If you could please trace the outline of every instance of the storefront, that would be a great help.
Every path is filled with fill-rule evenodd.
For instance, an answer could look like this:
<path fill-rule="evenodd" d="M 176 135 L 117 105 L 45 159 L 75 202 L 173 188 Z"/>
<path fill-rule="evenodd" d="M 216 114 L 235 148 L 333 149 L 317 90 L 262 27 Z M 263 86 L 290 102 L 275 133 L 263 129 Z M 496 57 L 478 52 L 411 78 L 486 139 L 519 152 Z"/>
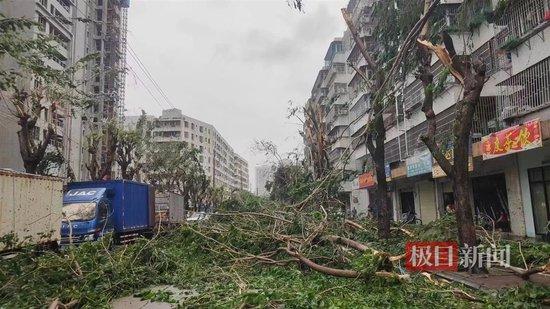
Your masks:
<path fill-rule="evenodd" d="M 521 184 L 521 191 L 523 198 L 523 208 L 525 220 L 525 228 L 527 236 L 534 237 L 539 236 L 547 236 L 550 219 L 550 143 L 545 143 L 543 148 L 518 154 L 519 168 L 519 173 Z"/>
<path fill-rule="evenodd" d="M 351 215 L 354 217 L 358 217 L 367 216 L 369 212 L 369 208 L 372 200 L 370 195 L 372 195 L 368 188 L 376 187 L 376 181 L 373 172 L 367 172 L 362 174 L 354 180 L 350 197 L 350 203 Z"/>
<path fill-rule="evenodd" d="M 406 171 L 407 179 L 396 183 L 396 190 L 399 201 L 399 209 L 402 220 L 415 216 L 418 220 L 424 224 L 434 221 L 438 218 L 436 202 L 436 192 L 435 183 L 431 177 L 433 161 L 430 151 L 423 151 L 406 159 Z"/>
<path fill-rule="evenodd" d="M 501 160 L 500 167 L 504 170 L 506 186 L 507 205 L 510 219 L 510 229 L 514 235 L 520 236 L 525 235 L 532 237 L 539 235 L 544 235 L 548 233 L 548 223 L 550 219 L 548 208 L 549 203 L 547 185 L 550 179 L 550 168 L 544 168 L 550 165 L 550 146 L 542 141 L 541 123 L 537 120 L 533 120 L 495 133 L 483 138 L 482 143 L 482 152 L 484 163 L 495 160 Z"/>

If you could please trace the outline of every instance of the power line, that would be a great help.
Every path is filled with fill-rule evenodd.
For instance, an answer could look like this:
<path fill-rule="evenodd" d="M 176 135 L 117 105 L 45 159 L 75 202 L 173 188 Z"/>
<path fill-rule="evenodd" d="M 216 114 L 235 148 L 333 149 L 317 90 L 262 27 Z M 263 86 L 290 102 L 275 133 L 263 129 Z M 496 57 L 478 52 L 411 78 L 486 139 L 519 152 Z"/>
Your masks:
<path fill-rule="evenodd" d="M 154 95 L 150 89 L 143 81 L 132 67 L 128 65 L 128 69 L 134 73 L 134 75 L 136 78 L 143 86 L 149 94 L 159 106 L 162 110 L 164 108 L 162 105 L 161 101 Z"/>
<path fill-rule="evenodd" d="M 173 105 L 163 89 L 160 86 L 154 78 L 143 62 L 142 62 L 137 54 L 133 49 L 128 42 L 127 47 L 128 45 L 128 50 L 130 55 L 136 62 L 140 68 L 145 74 L 146 76 L 152 83 L 156 89 L 161 95 L 168 105 L 174 108 L 174 105 Z"/>

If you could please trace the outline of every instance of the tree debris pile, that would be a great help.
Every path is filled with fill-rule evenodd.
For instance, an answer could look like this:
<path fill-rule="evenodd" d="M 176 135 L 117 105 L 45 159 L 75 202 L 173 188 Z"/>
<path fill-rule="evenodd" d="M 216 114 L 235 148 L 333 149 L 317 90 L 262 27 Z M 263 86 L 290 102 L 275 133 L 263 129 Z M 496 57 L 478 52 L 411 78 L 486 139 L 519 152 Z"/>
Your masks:
<path fill-rule="evenodd" d="M 536 308 L 550 293 L 550 289 L 528 285 L 523 288 L 488 294 L 469 290 L 437 279 L 428 274 L 409 274 L 404 271 L 402 255 L 406 240 L 421 237 L 424 230 L 434 233 L 438 229 L 447 229 L 447 224 L 440 222 L 427 227 L 392 227 L 390 239 L 378 241 L 375 224 L 365 220 L 358 222 L 346 220 L 339 211 L 339 205 L 327 203 L 297 207 L 280 204 L 245 195 L 235 197 L 223 205 L 222 209 L 208 220 L 176 229 L 148 240 L 142 239 L 133 244 L 111 247 L 109 237 L 59 252 L 50 251 L 40 252 L 27 248 L 14 257 L 0 262 L 0 307 L 44 307 L 56 302 L 81 307 L 105 307 L 115 298 L 132 294 L 151 286 L 167 284 L 196 291 L 197 295 L 186 299 L 179 305 L 195 307 L 212 306 L 238 307 L 246 306 L 276 307 L 280 306 L 299 307 L 402 307 L 431 305 L 436 307 L 511 306 L 519 303 Z"/>

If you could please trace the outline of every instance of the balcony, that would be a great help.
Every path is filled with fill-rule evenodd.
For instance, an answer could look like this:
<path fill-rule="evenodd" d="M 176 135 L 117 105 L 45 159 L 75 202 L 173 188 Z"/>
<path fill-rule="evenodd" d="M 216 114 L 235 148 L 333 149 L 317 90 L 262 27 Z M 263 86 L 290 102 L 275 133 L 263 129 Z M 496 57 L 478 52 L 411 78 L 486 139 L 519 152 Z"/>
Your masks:
<path fill-rule="evenodd" d="M 550 56 L 536 64 L 522 71 L 499 84 L 501 91 L 500 95 L 497 99 L 497 107 L 501 114 L 501 120 L 517 117 L 542 109 L 550 105 Z"/>
<path fill-rule="evenodd" d="M 326 122 L 330 123 L 336 120 L 336 118 L 340 117 L 341 116 L 347 116 L 348 114 L 347 108 L 343 106 L 333 104 L 330 108 L 328 112 L 325 117 Z"/>
<path fill-rule="evenodd" d="M 497 35 L 472 53 L 472 59 L 477 59 L 485 63 L 487 71 L 487 76 L 491 76 L 501 70 L 507 70 L 511 69 L 511 61 L 507 53 L 499 52 L 497 45 L 497 41 L 499 40 L 499 36 Z M 499 35 L 502 35 L 502 31 Z"/>
<path fill-rule="evenodd" d="M 349 124 L 349 120 L 347 115 L 343 116 L 340 116 L 335 119 L 335 120 L 328 124 L 329 128 L 329 133 L 333 131 L 335 129 L 341 127 L 347 127 Z"/>
<path fill-rule="evenodd" d="M 347 149 L 350 145 L 351 139 L 348 137 L 340 137 L 331 145 L 331 149 L 333 150 L 340 149 Z"/>
<path fill-rule="evenodd" d="M 368 113 L 364 113 L 360 118 L 353 122 L 350 126 L 350 132 L 351 136 L 356 136 L 357 133 L 360 133 L 361 129 L 365 127 L 367 123 L 369 114 Z"/>
<path fill-rule="evenodd" d="M 497 112 L 498 110 L 496 97 L 481 97 L 475 111 L 472 129 L 473 136 L 485 136 L 498 131 L 503 128 Z"/>
<path fill-rule="evenodd" d="M 403 95 L 404 104 L 404 108 L 406 112 L 411 112 L 415 110 L 421 106 L 425 97 L 422 83 L 419 79 L 415 79 L 414 81 L 405 88 Z M 434 98 L 436 98 L 443 92 L 451 86 L 455 82 L 453 77 L 447 72 L 447 74 L 445 68 L 441 62 L 437 61 L 431 68 L 434 75 L 434 83 L 439 90 L 434 90 Z"/>
<path fill-rule="evenodd" d="M 351 100 L 351 103 L 349 107 L 350 111 L 353 115 L 354 116 L 358 117 L 368 110 L 370 107 L 370 93 L 359 91 L 357 95 Z"/>
<path fill-rule="evenodd" d="M 524 0 L 522 1 L 511 1 L 509 6 L 501 17 L 497 22 L 498 25 L 505 26 L 502 36 L 501 34 L 496 44 L 501 48 L 507 50 L 511 50 L 535 35 L 550 24 L 550 21 L 544 19 L 546 12 L 550 11 L 550 0 Z"/>

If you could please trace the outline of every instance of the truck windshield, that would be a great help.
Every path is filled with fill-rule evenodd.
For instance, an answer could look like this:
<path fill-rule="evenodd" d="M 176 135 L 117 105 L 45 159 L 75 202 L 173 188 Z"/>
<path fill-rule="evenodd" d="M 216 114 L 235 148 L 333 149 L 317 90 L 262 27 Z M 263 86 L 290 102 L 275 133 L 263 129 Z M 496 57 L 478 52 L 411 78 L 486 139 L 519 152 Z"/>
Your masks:
<path fill-rule="evenodd" d="M 96 204 L 91 202 L 84 203 L 73 203 L 63 206 L 63 215 L 65 220 L 74 221 L 86 221 L 90 220 L 94 218 L 96 213 Z"/>

